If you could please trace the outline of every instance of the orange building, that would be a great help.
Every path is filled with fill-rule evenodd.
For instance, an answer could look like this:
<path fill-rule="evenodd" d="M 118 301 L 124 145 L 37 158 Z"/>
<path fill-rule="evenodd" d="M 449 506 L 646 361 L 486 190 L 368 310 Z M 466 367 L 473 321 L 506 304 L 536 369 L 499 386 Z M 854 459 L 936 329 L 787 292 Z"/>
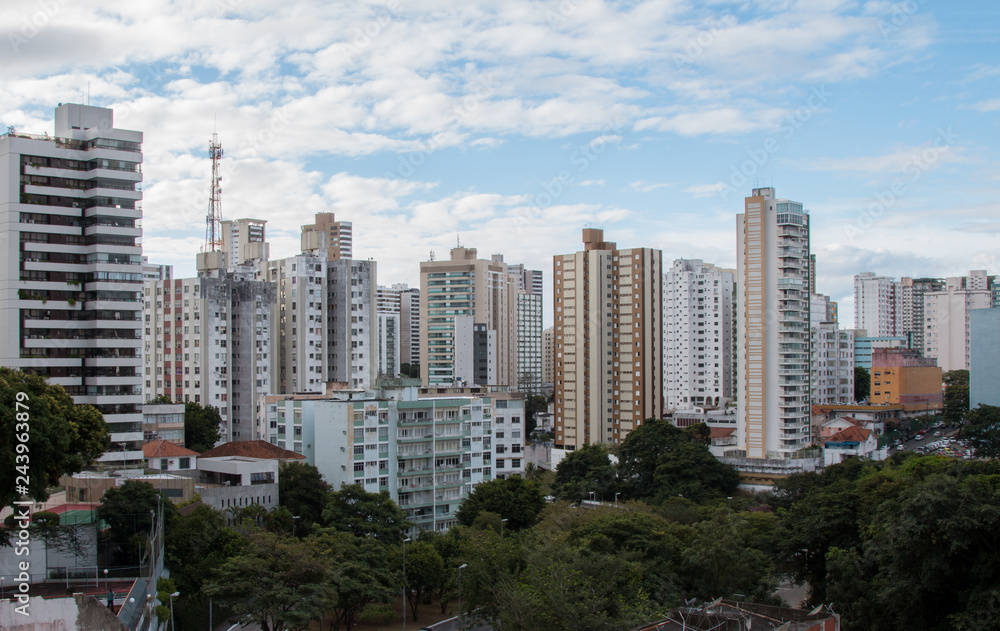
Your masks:
<path fill-rule="evenodd" d="M 939 410 L 943 408 L 943 376 L 942 369 L 936 365 L 936 360 L 922 357 L 918 352 L 907 349 L 874 349 L 872 363 L 870 404 L 879 404 L 902 405 L 905 412 L 925 410 Z"/>

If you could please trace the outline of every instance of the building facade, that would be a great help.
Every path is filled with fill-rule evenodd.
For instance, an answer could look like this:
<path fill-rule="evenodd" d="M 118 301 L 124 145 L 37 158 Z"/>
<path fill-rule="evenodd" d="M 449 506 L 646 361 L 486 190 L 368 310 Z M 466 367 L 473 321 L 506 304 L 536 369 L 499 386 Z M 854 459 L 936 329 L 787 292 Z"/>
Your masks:
<path fill-rule="evenodd" d="M 648 248 L 618 249 L 615 243 L 605 242 L 602 229 L 584 229 L 583 234 L 584 251 L 555 256 L 553 263 L 555 448 L 553 454 L 554 465 L 565 452 L 593 443 L 618 444 L 646 418 L 660 418 L 662 414 L 663 368 L 662 252 Z"/>
<path fill-rule="evenodd" d="M 784 458 L 795 451 L 811 444 L 810 411 L 810 371 L 809 216 L 801 203 L 775 197 L 773 187 L 756 188 L 745 200 L 745 211 L 737 216 L 737 287 L 738 381 L 737 444 L 751 458 Z"/>
<path fill-rule="evenodd" d="M 144 398 L 148 401 L 164 396 L 175 402 L 188 401 L 218 408 L 222 421 L 220 428 L 222 442 L 259 439 L 262 431 L 257 424 L 262 411 L 263 397 L 271 392 L 272 313 L 275 307 L 276 293 L 273 283 L 255 280 L 253 268 L 242 267 L 236 272 L 215 272 L 194 278 L 146 282 L 144 289 L 144 367 Z"/>
<path fill-rule="evenodd" d="M 988 309 L 977 309 L 970 312 L 970 382 L 969 386 L 970 402 L 970 409 L 974 409 L 982 404 L 1000 407 L 1000 308 L 994 307 Z"/>
<path fill-rule="evenodd" d="M 930 292 L 938 292 L 945 289 L 945 279 L 929 278 L 918 278 L 902 277 L 900 281 L 902 296 L 902 321 L 903 331 L 898 335 L 909 337 L 908 347 L 921 353 L 925 353 L 924 339 L 925 329 L 924 306 L 924 295 Z"/>
<path fill-rule="evenodd" d="M 303 253 L 318 254 L 323 253 L 329 261 L 352 258 L 353 244 L 353 236 L 352 223 L 345 221 L 336 221 L 334 213 L 315 213 L 315 223 L 302 226 L 301 247 Z"/>
<path fill-rule="evenodd" d="M 900 282 L 891 277 L 877 276 L 871 272 L 864 272 L 854 276 L 855 328 L 865 329 L 871 337 L 896 336 L 903 333 L 903 296 Z"/>
<path fill-rule="evenodd" d="M 664 276 L 663 289 L 664 397 L 667 410 L 690 409 L 695 406 L 724 406 L 732 397 L 732 367 L 733 301 L 735 274 L 733 270 L 725 270 L 699 260 L 678 259 Z"/>
<path fill-rule="evenodd" d="M 269 259 L 269 245 L 265 239 L 265 220 L 244 218 L 242 219 L 221 221 L 222 239 L 222 248 L 227 257 L 227 267 L 231 270 L 241 265 L 254 264 Z"/>
<path fill-rule="evenodd" d="M 142 437 L 142 283 L 144 274 L 141 243 L 142 132 L 114 128 L 112 109 L 64 103 L 55 110 L 54 136 L 29 136 L 12 130 L 0 137 L 0 211 L 5 219 L 0 234 L 4 254 L 0 259 L 0 328 L 7 332 L 0 341 L 0 365 L 36 373 L 65 388 L 76 404 L 94 404 L 108 422 L 112 443 L 125 443 L 125 450 L 99 458 L 140 462 Z"/>
<path fill-rule="evenodd" d="M 849 404 L 854 402 L 854 371 L 855 367 L 854 348 L 854 331 L 839 329 L 835 322 L 817 322 L 810 327 L 811 341 L 810 384 L 811 389 L 810 404 Z"/>
<path fill-rule="evenodd" d="M 495 375 L 495 383 L 478 385 L 517 386 L 517 276 L 509 272 L 501 257 L 490 260 L 478 259 L 475 248 L 456 247 L 451 250 L 450 260 L 421 262 L 420 346 L 421 380 L 428 386 L 448 386 L 477 383 L 475 375 L 470 372 L 469 365 L 461 360 L 463 349 L 472 342 L 473 325 L 480 324 L 495 335 L 495 358 L 490 372 Z"/>
<path fill-rule="evenodd" d="M 943 405 L 942 369 L 935 365 L 935 360 L 922 357 L 915 351 L 906 349 L 877 349 L 873 355 L 873 364 L 871 372 L 871 388 L 870 403 L 874 405 L 902 405 L 905 411 L 925 411 L 940 410 Z"/>
<path fill-rule="evenodd" d="M 947 279 L 944 290 L 936 292 L 927 292 L 924 296 L 924 311 L 925 323 L 924 337 L 925 357 L 935 358 L 939 367 L 946 372 L 953 370 L 968 370 L 970 365 L 970 315 L 973 309 L 990 308 L 992 301 L 992 292 L 986 285 L 985 272 L 979 274 L 973 272 L 967 277 L 952 277 Z"/>

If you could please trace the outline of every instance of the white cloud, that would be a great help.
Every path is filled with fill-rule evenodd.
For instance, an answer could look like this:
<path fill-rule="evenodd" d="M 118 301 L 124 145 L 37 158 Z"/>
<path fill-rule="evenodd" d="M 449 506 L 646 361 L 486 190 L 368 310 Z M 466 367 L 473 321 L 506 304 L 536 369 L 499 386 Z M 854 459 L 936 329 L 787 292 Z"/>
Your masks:
<path fill-rule="evenodd" d="M 638 192 L 642 192 L 644 193 L 653 191 L 657 189 L 673 186 L 671 183 L 650 183 L 639 180 L 629 183 L 629 189 Z"/>
<path fill-rule="evenodd" d="M 702 197 L 709 197 L 717 194 L 726 188 L 726 184 L 722 182 L 718 182 L 713 184 L 696 185 L 681 189 L 685 192 L 688 193 L 697 198 Z"/>

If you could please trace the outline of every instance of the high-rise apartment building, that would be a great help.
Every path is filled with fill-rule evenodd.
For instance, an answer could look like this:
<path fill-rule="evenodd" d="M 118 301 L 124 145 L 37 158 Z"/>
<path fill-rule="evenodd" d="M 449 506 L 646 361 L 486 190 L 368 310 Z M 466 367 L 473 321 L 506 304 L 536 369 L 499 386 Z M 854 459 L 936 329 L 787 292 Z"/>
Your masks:
<path fill-rule="evenodd" d="M 909 347 L 923 354 L 925 350 L 924 345 L 924 333 L 926 324 L 924 317 L 924 297 L 926 293 L 942 291 L 945 287 L 945 279 L 929 278 L 918 278 L 902 277 L 900 281 L 902 297 L 902 331 L 897 335 L 902 336 L 909 336 Z"/>
<path fill-rule="evenodd" d="M 746 198 L 744 212 L 737 216 L 737 281 L 738 388 L 737 435 L 738 445 L 751 458 L 782 458 L 811 443 L 809 374 L 810 370 L 809 216 L 801 203 L 775 197 L 774 187 L 754 188 L 751 196 Z"/>
<path fill-rule="evenodd" d="M 450 260 L 421 262 L 420 346 L 421 378 L 426 386 L 447 386 L 464 384 L 517 386 L 517 290 L 518 280 L 503 261 L 479 259 L 475 248 L 456 247 L 451 250 Z M 493 384 L 479 383 L 470 363 L 466 361 L 468 348 L 472 343 L 476 325 L 482 325 L 479 343 L 487 345 L 491 332 L 495 340 L 495 350 L 488 373 L 496 376 Z"/>
<path fill-rule="evenodd" d="M 393 377 L 399 376 L 400 370 L 400 315 L 396 313 L 377 312 L 377 334 L 378 364 L 376 370 L 378 376 Z"/>
<path fill-rule="evenodd" d="M 618 249 L 615 243 L 604 241 L 602 229 L 584 229 L 583 234 L 584 251 L 555 256 L 553 261 L 555 449 L 553 453 L 554 464 L 568 451 L 593 443 L 618 444 L 645 419 L 662 417 L 663 365 L 662 254 L 660 250 L 645 248 Z"/>
<path fill-rule="evenodd" d="M 301 248 L 304 253 L 316 254 L 321 250 L 325 250 L 325 258 L 329 260 L 348 259 L 352 258 L 353 241 L 352 228 L 352 223 L 345 221 L 336 221 L 334 214 L 325 212 L 315 214 L 315 223 L 302 226 L 301 243 Z"/>
<path fill-rule="evenodd" d="M 811 401 L 812 405 L 825 404 L 849 404 L 854 402 L 854 371 L 855 367 L 854 348 L 854 330 L 839 329 L 836 322 L 813 322 L 810 329 L 811 339 L 811 356 L 810 369 Z"/>
<path fill-rule="evenodd" d="M 416 288 L 410 288 L 405 284 L 393 284 L 392 288 L 400 292 L 400 315 L 401 321 L 400 325 L 401 363 L 419 366 L 420 362 L 420 290 Z"/>
<path fill-rule="evenodd" d="M 101 456 L 101 461 L 137 461 L 142 459 L 141 302 L 143 271 L 141 231 L 142 132 L 115 128 L 111 109 L 64 103 L 55 110 L 54 136 L 32 136 L 11 130 L 0 136 L 0 211 L 5 219 L 0 231 L 4 254 L 0 261 L 0 327 L 5 333 L 0 341 L 0 365 L 34 372 L 65 388 L 77 404 L 93 404 L 103 415 L 118 451 Z"/>
<path fill-rule="evenodd" d="M 267 260 L 269 256 L 269 245 L 265 239 L 265 220 L 243 218 L 243 219 L 221 221 L 222 239 L 222 249 L 228 258 L 227 267 L 231 270 L 241 265 L 252 264 Z"/>
<path fill-rule="evenodd" d="M 555 364 L 554 345 L 554 337 L 555 331 L 554 327 L 549 327 L 543 330 L 543 384 L 547 391 L 550 392 L 554 383 L 554 368 Z"/>
<path fill-rule="evenodd" d="M 935 358 L 938 366 L 945 372 L 953 370 L 968 370 L 970 365 L 970 312 L 975 309 L 990 308 L 993 294 L 987 284 L 985 272 L 973 271 L 966 277 L 951 277 L 946 279 L 943 291 L 924 293 L 924 357 Z"/>
<path fill-rule="evenodd" d="M 724 406 L 732 397 L 732 354 L 734 271 L 720 268 L 697 259 L 677 259 L 664 276 L 663 289 L 664 396 L 667 410 L 690 409 L 695 406 Z"/>
<path fill-rule="evenodd" d="M 518 344 L 517 351 L 517 386 L 519 391 L 531 394 L 541 394 L 543 381 L 543 303 L 542 272 L 538 270 L 528 270 L 522 264 L 508 265 L 508 270 L 518 278 L 517 311 Z"/>
<path fill-rule="evenodd" d="M 165 280 L 173 278 L 173 266 L 164 264 L 150 264 L 147 256 L 142 256 L 143 278 L 143 282 L 150 280 Z"/>
<path fill-rule="evenodd" d="M 189 401 L 218 408 L 222 422 L 220 428 L 222 442 L 261 439 L 264 434 L 258 423 L 262 413 L 263 397 L 272 391 L 271 355 L 272 351 L 272 312 L 275 308 L 275 285 L 254 279 L 253 268 L 242 266 L 235 271 L 217 271 L 192 278 L 145 282 L 144 291 L 144 395 L 147 401 L 164 395 L 175 401 Z"/>
<path fill-rule="evenodd" d="M 877 276 L 871 272 L 864 272 L 854 276 L 855 328 L 866 330 L 871 337 L 882 337 L 902 335 L 903 329 L 903 316 L 904 312 L 902 287 L 899 281 L 889 277 Z"/>

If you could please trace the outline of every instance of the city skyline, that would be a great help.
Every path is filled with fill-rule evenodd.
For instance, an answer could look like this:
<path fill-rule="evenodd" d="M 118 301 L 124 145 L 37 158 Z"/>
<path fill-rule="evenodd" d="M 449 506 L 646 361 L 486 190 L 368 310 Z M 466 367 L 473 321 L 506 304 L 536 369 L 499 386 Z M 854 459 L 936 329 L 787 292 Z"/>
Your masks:
<path fill-rule="evenodd" d="M 379 283 L 418 285 L 419 261 L 445 257 L 458 240 L 488 256 L 498 233 L 507 237 L 498 252 L 545 274 L 545 295 L 551 295 L 551 256 L 575 249 L 581 227 L 605 228 L 622 247 L 661 248 L 665 262 L 692 257 L 726 268 L 736 267 L 736 216 L 753 185 L 776 186 L 786 197 L 804 201 L 812 219 L 812 250 L 817 256 L 817 290 L 840 302 L 842 326 L 851 325 L 854 274 L 867 271 L 890 277 L 960 277 L 972 268 L 996 273 L 995 116 L 1000 107 L 992 81 L 1000 69 L 983 63 L 995 34 L 981 27 L 997 10 L 983 2 L 964 5 L 961 12 L 920 2 L 888 4 L 719 3 L 704 7 L 651 2 L 622 6 L 578 0 L 414 8 L 402 2 L 334 6 L 221 0 L 201 6 L 146 7 L 112 2 L 94 8 L 55 1 L 49 5 L 13 1 L 1 11 L 9 30 L 0 57 L 9 89 L 0 99 L 0 123 L 26 133 L 51 133 L 53 107 L 59 102 L 85 102 L 115 109 L 115 127 L 144 131 L 144 252 L 152 263 L 174 264 L 176 278 L 194 276 L 194 255 L 202 244 L 211 172 L 206 148 L 214 130 L 224 145 L 222 217 L 267 219 L 273 259 L 299 254 L 299 229 L 326 210 L 355 225 L 355 257 L 379 261 Z"/>

